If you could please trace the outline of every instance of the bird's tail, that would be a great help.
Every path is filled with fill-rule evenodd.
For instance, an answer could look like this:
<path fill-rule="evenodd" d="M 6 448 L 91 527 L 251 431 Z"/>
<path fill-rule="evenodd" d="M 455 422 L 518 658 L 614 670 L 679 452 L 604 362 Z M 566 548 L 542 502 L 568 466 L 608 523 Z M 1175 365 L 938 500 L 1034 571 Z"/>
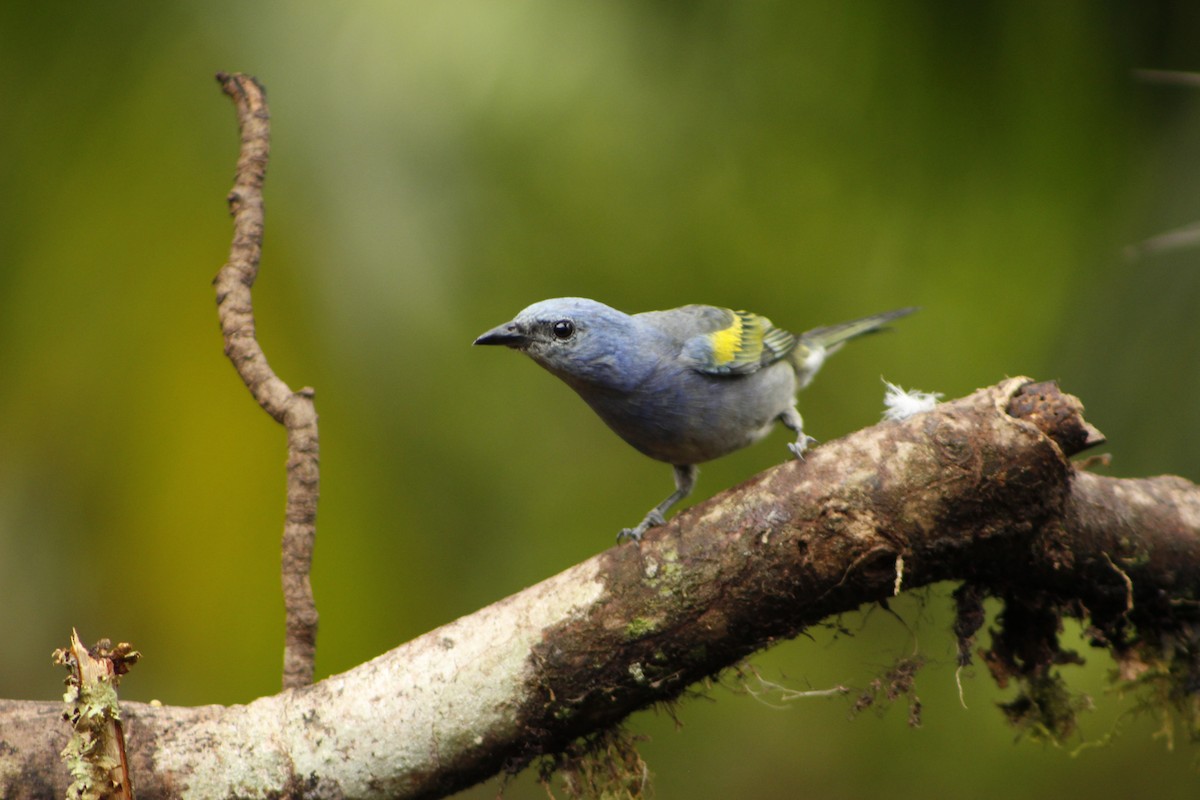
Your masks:
<path fill-rule="evenodd" d="M 887 323 L 915 312 L 919 307 L 907 307 L 833 325 L 816 328 L 800 334 L 800 343 L 811 348 L 824 348 L 827 354 L 832 352 L 845 342 L 856 337 L 882 330 Z"/>
<path fill-rule="evenodd" d="M 790 355 L 796 370 L 797 380 L 797 389 L 805 388 L 823 364 L 826 357 L 837 350 L 847 341 L 856 337 L 882 330 L 887 323 L 917 311 L 919 307 L 907 307 L 829 326 L 820 327 L 805 332 L 798 337 L 797 345 Z"/>

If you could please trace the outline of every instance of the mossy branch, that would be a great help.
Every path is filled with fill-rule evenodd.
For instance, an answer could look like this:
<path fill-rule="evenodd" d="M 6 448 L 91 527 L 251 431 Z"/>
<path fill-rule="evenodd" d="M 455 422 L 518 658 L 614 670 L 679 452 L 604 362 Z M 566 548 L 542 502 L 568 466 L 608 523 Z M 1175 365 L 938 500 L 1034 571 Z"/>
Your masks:
<path fill-rule="evenodd" d="M 1178 478 L 1114 479 L 1081 472 L 1068 458 L 1097 439 L 1077 399 L 1017 377 L 899 423 L 889 421 L 818 447 L 803 460 L 782 464 L 681 514 L 637 545 L 619 546 L 338 676 L 241 706 L 186 708 L 124 704 L 123 716 L 137 732 L 130 742 L 130 760 L 141 798 L 257 796 L 377 798 L 439 797 L 547 754 L 574 752 L 573 743 L 600 735 L 634 711 L 676 697 L 689 686 L 823 619 L 892 596 L 900 567 L 905 590 L 949 579 L 963 583 L 956 597 L 961 659 L 971 658 L 983 597 L 996 596 L 1006 603 L 985 659 L 997 680 L 1021 682 L 1025 701 L 1010 708 L 1012 721 L 1047 730 L 1068 723 L 1069 705 L 1056 700 L 1054 665 L 1067 657 L 1057 646 L 1058 627 L 1064 614 L 1087 618 L 1093 642 L 1111 649 L 1131 680 L 1151 681 L 1164 702 L 1186 715 L 1196 704 L 1200 658 L 1200 487 Z M 63 746 L 63 734 L 44 725 L 49 703 L 0 701 L 0 797 L 48 797 L 66 787 L 53 757 Z"/>

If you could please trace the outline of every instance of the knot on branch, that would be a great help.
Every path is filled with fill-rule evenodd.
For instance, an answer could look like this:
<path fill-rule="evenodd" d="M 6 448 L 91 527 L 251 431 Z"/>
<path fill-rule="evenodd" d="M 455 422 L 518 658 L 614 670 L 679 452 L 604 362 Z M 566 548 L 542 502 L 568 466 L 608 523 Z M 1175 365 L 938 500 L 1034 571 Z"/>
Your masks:
<path fill-rule="evenodd" d="M 1105 443 L 1103 435 L 1083 418 L 1083 405 L 1076 397 L 1062 392 L 1055 381 L 1025 383 L 1012 397 L 1006 411 L 1013 417 L 1030 422 L 1057 443 L 1065 456 L 1072 456 L 1088 448 Z"/>

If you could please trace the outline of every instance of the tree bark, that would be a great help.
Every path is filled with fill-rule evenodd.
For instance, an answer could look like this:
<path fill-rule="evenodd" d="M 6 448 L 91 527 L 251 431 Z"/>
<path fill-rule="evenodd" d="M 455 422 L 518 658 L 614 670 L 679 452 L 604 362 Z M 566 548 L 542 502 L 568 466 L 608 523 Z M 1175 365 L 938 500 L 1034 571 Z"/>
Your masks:
<path fill-rule="evenodd" d="M 619 546 L 342 674 L 241 706 L 186 708 L 123 704 L 127 748 L 138 798 L 314 797 L 421 798 L 442 796 L 613 726 L 636 709 L 676 697 L 689 685 L 827 617 L 934 581 L 959 580 L 959 640 L 969 642 L 982 620 L 974 612 L 985 594 L 1006 599 L 1004 626 L 987 662 L 998 679 L 1037 680 L 1058 657 L 1055 623 L 1065 614 L 1089 617 L 1095 642 L 1108 646 L 1133 669 L 1149 668 L 1142 644 L 1162 656 L 1169 642 L 1183 695 L 1197 692 L 1196 599 L 1200 594 L 1200 488 L 1177 477 L 1116 480 L 1079 471 L 1068 457 L 1098 440 L 1076 399 L 1017 377 L 902 422 L 886 422 L 818 447 L 801 460 L 784 463 L 679 515 L 636 545 Z M 68 781 L 56 757 L 68 732 L 58 703 L 0 701 L 0 797 L 58 798 Z"/>

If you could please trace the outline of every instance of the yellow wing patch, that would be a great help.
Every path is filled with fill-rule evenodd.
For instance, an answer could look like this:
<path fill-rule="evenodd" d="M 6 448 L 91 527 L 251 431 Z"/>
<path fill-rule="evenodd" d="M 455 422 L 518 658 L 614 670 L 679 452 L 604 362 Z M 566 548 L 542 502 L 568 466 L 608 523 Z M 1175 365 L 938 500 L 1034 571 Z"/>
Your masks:
<path fill-rule="evenodd" d="M 793 334 L 777 328 L 765 317 L 745 311 L 729 311 L 732 319 L 728 327 L 705 335 L 709 351 L 708 358 L 696 367 L 701 371 L 712 374 L 745 374 L 753 372 L 784 357 L 794 349 L 797 339 Z"/>
<path fill-rule="evenodd" d="M 742 313 L 734 313 L 733 323 L 729 327 L 709 335 L 709 339 L 712 349 L 712 360 L 714 366 L 724 366 L 734 361 L 737 356 L 745 351 L 749 343 L 743 341 L 746 328 L 745 320 Z"/>

